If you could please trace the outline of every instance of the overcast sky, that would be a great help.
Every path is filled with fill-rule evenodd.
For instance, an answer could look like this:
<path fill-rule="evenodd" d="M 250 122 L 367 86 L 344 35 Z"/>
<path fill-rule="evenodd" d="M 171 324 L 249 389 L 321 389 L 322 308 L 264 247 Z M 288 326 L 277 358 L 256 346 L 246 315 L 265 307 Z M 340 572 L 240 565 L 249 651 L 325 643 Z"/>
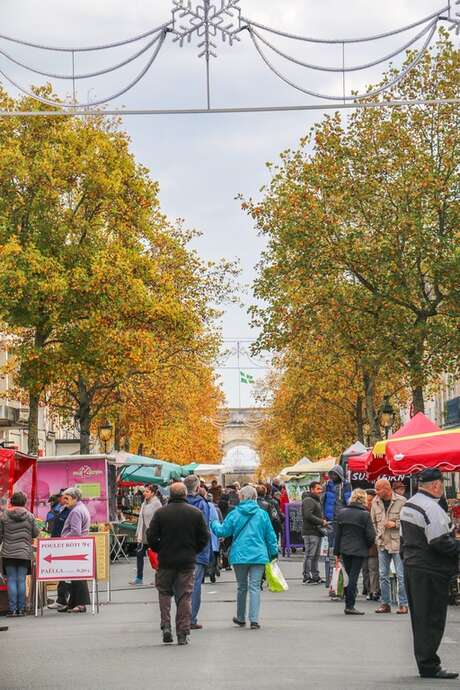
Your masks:
<path fill-rule="evenodd" d="M 293 147 L 314 122 L 321 118 L 321 112 L 299 113 L 156 116 L 127 116 L 123 123 L 132 138 L 132 151 L 160 183 L 162 208 L 172 218 L 183 217 L 187 225 L 204 233 L 195 245 L 202 256 L 210 259 L 239 258 L 242 268 L 241 285 L 250 285 L 262 246 L 249 220 L 241 211 L 235 195 L 254 196 L 267 180 L 265 161 L 274 161 L 283 149 Z M 80 0 L 73 2 L 58 0 L 3 0 L 0 4 L 0 33 L 45 44 L 82 46 L 109 42 L 134 36 L 170 19 L 172 0 Z M 448 0 L 244 0 L 240 0 L 243 15 L 259 22 L 291 32 L 324 38 L 354 37 L 380 33 L 415 21 L 443 7 Z M 212 104 L 217 107 L 304 104 L 316 102 L 282 83 L 269 71 L 255 51 L 247 32 L 242 32 L 240 42 L 232 47 L 218 41 L 218 58 L 212 60 Z M 111 105 L 132 108 L 201 107 L 205 105 L 204 59 L 199 59 L 196 39 L 182 49 L 168 37 L 156 62 L 141 83 Z M 143 55 L 133 64 L 112 75 L 79 83 L 78 94 L 79 101 L 93 100 L 114 92 L 133 78 L 147 60 Z M 341 93 L 341 76 L 300 69 L 274 57 L 273 62 L 290 78 L 307 88 L 333 94 Z M 304 60 L 335 66 L 342 64 L 341 47 L 308 45 L 273 37 L 273 41 L 279 48 Z M 17 58 L 52 71 L 69 71 L 72 65 L 67 54 L 39 52 L 0 40 L 0 48 Z M 387 54 L 418 32 L 413 30 L 398 37 L 347 48 L 346 62 L 356 64 Z M 114 64 L 135 51 L 141 43 L 103 53 L 88 53 L 77 57 L 76 70 L 92 70 Z M 254 337 L 245 308 L 229 307 L 223 318 L 224 338 L 237 340 Z M 13 65 L 0 54 L 0 69 L 27 87 L 41 79 Z M 381 67 L 354 73 L 353 79 L 347 78 L 347 88 L 362 88 L 369 83 L 375 83 L 382 71 Z M 238 373 L 234 368 L 222 372 L 228 401 L 234 407 L 238 401 Z M 249 369 L 259 362 L 251 362 L 243 352 L 240 366 L 257 378 L 264 373 L 264 369 Z M 244 406 L 251 404 L 251 386 L 242 384 L 241 401 Z M 63 81 L 54 83 L 59 94 L 68 96 L 72 89 Z M 235 356 L 226 361 L 226 366 L 236 367 Z M 243 296 L 247 306 L 251 301 L 250 289 Z M 3 84 L 12 94 L 16 93 L 3 78 Z"/>

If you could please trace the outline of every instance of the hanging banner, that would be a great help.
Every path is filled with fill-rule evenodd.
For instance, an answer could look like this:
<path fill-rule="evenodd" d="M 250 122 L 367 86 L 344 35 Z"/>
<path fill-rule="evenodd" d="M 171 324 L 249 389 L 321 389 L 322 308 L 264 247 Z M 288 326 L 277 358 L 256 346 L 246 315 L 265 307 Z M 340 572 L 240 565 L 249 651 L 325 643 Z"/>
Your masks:
<path fill-rule="evenodd" d="M 68 580 L 94 580 L 96 576 L 96 561 L 94 537 L 73 537 L 42 539 L 37 539 L 37 573 L 36 577 L 37 581 Z"/>

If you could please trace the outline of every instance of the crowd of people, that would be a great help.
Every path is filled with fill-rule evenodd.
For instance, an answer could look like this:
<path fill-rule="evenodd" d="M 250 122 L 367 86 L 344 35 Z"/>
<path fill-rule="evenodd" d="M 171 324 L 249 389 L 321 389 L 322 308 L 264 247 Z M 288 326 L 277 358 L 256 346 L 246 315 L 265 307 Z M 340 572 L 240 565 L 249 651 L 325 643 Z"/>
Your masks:
<path fill-rule="evenodd" d="M 445 628 L 450 578 L 457 573 L 460 543 L 455 537 L 443 499 L 443 476 L 438 470 L 426 470 L 418 477 L 419 491 L 407 501 L 405 484 L 391 485 L 387 479 L 378 480 L 373 489 L 352 489 L 340 465 L 331 470 L 326 482 L 313 481 L 303 495 L 301 507 L 304 548 L 302 579 L 305 585 L 325 584 L 332 599 L 342 600 L 340 593 L 330 586 L 332 576 L 342 569 L 346 577 L 344 592 L 344 611 L 347 616 L 361 616 L 365 613 L 356 608 L 359 577 L 363 576 L 363 594 L 377 603 L 376 614 L 392 614 L 392 600 L 397 592 L 397 615 L 411 615 L 415 656 L 421 677 L 448 679 L 458 676 L 442 669 L 437 653 Z M 236 581 L 236 609 L 233 623 L 240 628 L 260 629 L 261 592 L 266 565 L 278 558 L 287 498 L 286 488 L 277 480 L 267 484 L 221 487 L 215 479 L 208 488 L 195 474 L 170 485 L 167 499 L 155 486 L 143 487 L 144 498 L 139 517 L 136 535 L 137 544 L 136 575 L 131 584 L 143 584 L 145 556 L 150 548 L 157 558 L 156 587 L 158 591 L 163 643 L 173 643 L 171 605 L 173 597 L 176 604 L 175 631 L 178 645 L 187 645 L 191 630 L 200 630 L 201 589 L 206 576 L 214 582 L 221 568 L 233 569 Z M 0 515 L 0 539 L 3 569 L 8 585 L 9 616 L 25 616 L 26 579 L 33 557 L 33 541 L 39 533 L 33 515 L 26 509 L 27 497 L 20 491 L 11 496 L 10 507 Z M 50 498 L 46 527 L 51 537 L 87 536 L 90 529 L 90 516 L 79 489 L 71 487 Z M 49 608 L 61 612 L 84 613 L 90 601 L 87 581 L 59 582 L 56 601 L 49 604 Z M 328 554 L 323 580 L 319 568 L 321 547 L 326 541 Z M 397 585 L 392 594 L 391 577 L 393 570 Z"/>

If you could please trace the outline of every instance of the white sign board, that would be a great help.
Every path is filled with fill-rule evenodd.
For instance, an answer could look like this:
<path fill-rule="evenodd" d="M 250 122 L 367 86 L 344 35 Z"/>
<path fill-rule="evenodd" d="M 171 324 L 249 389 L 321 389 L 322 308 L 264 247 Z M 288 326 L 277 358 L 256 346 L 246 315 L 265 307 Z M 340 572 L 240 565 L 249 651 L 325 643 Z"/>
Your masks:
<path fill-rule="evenodd" d="M 37 581 L 76 580 L 90 580 L 96 577 L 95 543 L 93 537 L 66 537 L 62 538 L 37 539 Z"/>

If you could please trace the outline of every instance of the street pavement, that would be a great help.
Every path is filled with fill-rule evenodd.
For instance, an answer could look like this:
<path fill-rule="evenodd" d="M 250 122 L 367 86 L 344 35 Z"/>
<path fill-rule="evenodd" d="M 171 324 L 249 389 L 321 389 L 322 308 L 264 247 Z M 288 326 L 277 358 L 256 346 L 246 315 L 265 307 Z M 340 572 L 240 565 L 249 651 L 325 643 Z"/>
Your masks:
<path fill-rule="evenodd" d="M 342 603 L 329 601 L 324 586 L 303 586 L 300 579 L 301 562 L 298 556 L 280 562 L 290 587 L 288 592 L 277 594 L 263 591 L 260 631 L 236 628 L 230 621 L 235 612 L 235 587 L 233 573 L 223 573 L 217 584 L 204 584 L 200 620 L 204 630 L 193 631 L 189 647 L 161 644 L 156 591 L 150 586 L 134 588 L 127 585 L 134 572 L 134 561 L 112 565 L 113 597 L 111 605 L 102 605 L 100 615 L 57 613 L 46 609 L 43 618 L 8 619 L 9 631 L 0 633 L 0 690 L 126 690 L 130 688 L 166 688 L 170 690 L 285 690 L 302 688 L 345 690 L 380 688 L 387 690 L 397 689 L 460 687 L 457 681 L 435 681 L 418 679 L 412 653 L 409 617 L 374 614 L 375 605 L 361 598 L 356 605 L 367 613 L 362 617 L 345 617 Z M 440 651 L 445 669 L 460 670 L 460 608 L 450 607 L 446 634 Z M 153 573 L 146 563 L 145 583 L 153 581 Z M 101 591 L 101 601 L 107 598 Z"/>

